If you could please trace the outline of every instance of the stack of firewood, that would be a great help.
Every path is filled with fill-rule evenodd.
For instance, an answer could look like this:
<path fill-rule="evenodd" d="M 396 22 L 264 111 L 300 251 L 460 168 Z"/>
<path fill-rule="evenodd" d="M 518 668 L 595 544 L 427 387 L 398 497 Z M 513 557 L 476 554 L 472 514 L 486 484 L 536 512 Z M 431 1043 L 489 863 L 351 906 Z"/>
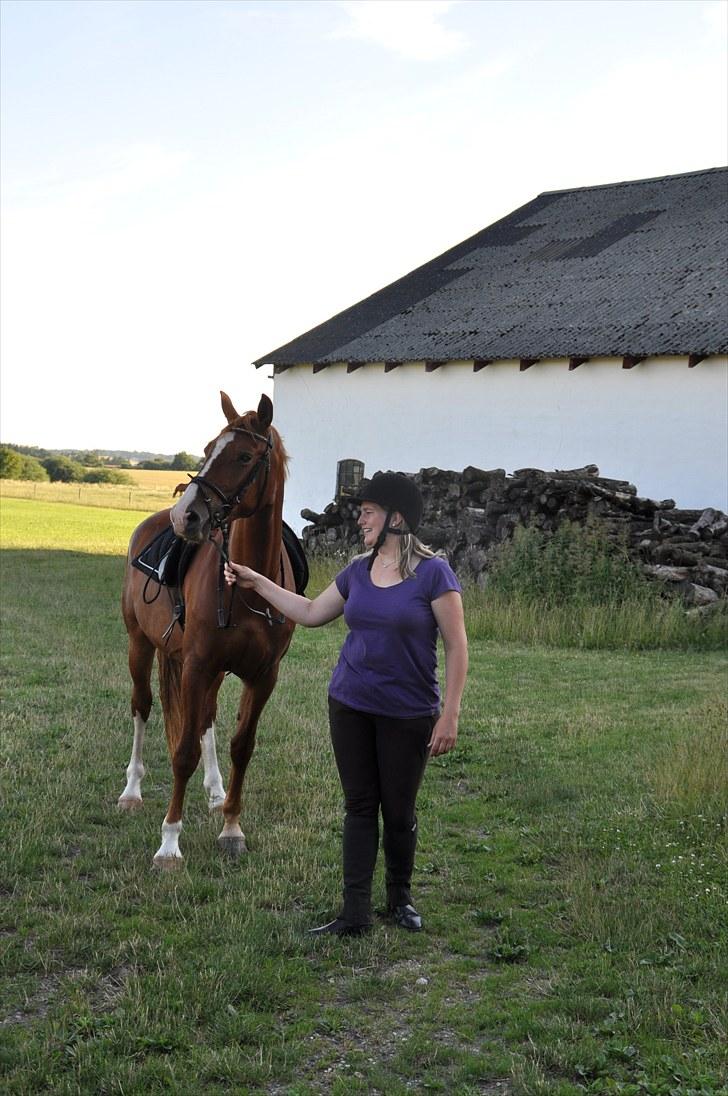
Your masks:
<path fill-rule="evenodd" d="M 598 518 L 609 536 L 620 539 L 650 578 L 681 594 L 687 603 L 697 607 L 713 605 L 728 595 L 728 518 L 724 512 L 711 508 L 700 510 L 677 509 L 672 499 L 658 501 L 639 497 L 635 486 L 629 482 L 600 477 L 598 467 L 592 465 L 568 471 L 521 469 L 508 476 L 503 469 L 485 470 L 470 466 L 460 473 L 427 467 L 413 476 L 424 496 L 424 516 L 418 536 L 433 548 L 444 549 L 460 576 L 483 585 L 487 580 L 487 571 L 494 547 L 511 537 L 517 525 L 531 525 L 551 533 L 565 520 L 583 523 L 592 515 Z M 344 494 L 319 514 L 305 508 L 300 515 L 310 523 L 301 534 L 308 553 L 349 555 L 361 544 L 356 524 L 358 507 Z"/>

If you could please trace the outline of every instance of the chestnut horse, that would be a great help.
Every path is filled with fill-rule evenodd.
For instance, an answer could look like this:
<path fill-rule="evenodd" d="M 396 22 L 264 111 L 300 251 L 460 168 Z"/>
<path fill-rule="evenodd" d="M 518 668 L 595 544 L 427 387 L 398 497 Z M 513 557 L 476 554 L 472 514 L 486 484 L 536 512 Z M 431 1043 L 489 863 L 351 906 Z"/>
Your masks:
<path fill-rule="evenodd" d="M 123 614 L 129 641 L 129 665 L 133 683 L 131 707 L 134 725 L 134 740 L 125 789 L 118 802 L 122 810 L 141 806 L 142 744 L 152 702 L 150 682 L 155 649 L 158 658 L 159 688 L 174 779 L 172 796 L 162 827 L 162 843 L 153 860 L 157 866 L 175 866 L 183 861 L 179 845 L 185 789 L 203 754 L 209 810 L 223 810 L 224 824 L 217 843 L 231 856 L 245 852 L 245 839 L 239 823 L 244 775 L 252 754 L 259 717 L 276 683 L 280 661 L 289 646 L 294 624 L 272 614 L 254 594 L 226 589 L 221 573 L 222 557 L 247 564 L 288 589 L 294 589 L 293 571 L 282 541 L 282 503 L 287 458 L 278 432 L 272 426 L 273 405 L 264 394 L 256 410 L 239 415 L 226 393 L 221 393 L 222 408 L 228 424 L 206 448 L 204 465 L 172 508 L 152 515 L 139 525 L 131 537 L 122 600 Z M 176 534 L 199 546 L 183 580 L 184 628 L 174 623 L 172 598 L 163 587 L 155 600 L 149 596 L 148 579 L 130 563 L 170 522 Z M 235 736 L 231 740 L 231 772 L 226 795 L 216 761 L 214 727 L 218 692 L 226 672 L 235 673 L 244 683 Z"/>

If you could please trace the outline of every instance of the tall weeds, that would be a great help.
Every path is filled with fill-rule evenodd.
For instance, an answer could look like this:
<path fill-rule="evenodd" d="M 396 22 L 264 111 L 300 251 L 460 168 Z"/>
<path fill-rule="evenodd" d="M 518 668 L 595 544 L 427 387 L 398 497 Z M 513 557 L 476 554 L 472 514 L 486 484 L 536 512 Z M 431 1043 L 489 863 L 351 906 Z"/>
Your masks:
<path fill-rule="evenodd" d="M 519 642 L 598 649 L 720 649 L 728 636 L 726 614 L 719 612 L 706 618 L 688 616 L 681 602 L 662 596 L 658 588 L 647 580 L 627 552 L 626 543 L 611 540 L 596 518 L 583 525 L 565 522 L 551 535 L 532 527 L 517 527 L 513 538 L 493 552 L 485 588 L 469 587 L 465 595 L 468 630 L 472 638 L 509 640 Z"/>
<path fill-rule="evenodd" d="M 502 595 L 517 596 L 551 607 L 567 604 L 614 605 L 649 599 L 652 591 L 636 564 L 630 559 L 625 541 L 608 539 L 602 524 L 596 518 L 591 518 L 582 525 L 565 520 L 552 535 L 534 527 L 517 526 L 512 539 L 499 546 L 493 554 L 488 574 L 488 585 L 491 590 Z"/>

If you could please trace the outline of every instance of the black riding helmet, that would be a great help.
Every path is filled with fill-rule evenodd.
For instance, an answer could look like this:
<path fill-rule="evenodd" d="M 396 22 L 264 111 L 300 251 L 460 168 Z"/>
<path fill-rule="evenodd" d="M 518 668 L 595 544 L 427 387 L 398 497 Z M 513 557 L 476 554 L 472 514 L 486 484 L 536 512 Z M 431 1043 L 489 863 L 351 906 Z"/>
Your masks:
<path fill-rule="evenodd" d="M 382 531 L 374 547 L 368 565 L 370 569 L 379 550 L 389 532 L 401 536 L 405 531 L 415 533 L 422 517 L 423 501 L 421 493 L 414 481 L 403 473 L 385 472 L 375 474 L 371 480 L 363 481 L 359 487 L 353 501 L 361 504 L 366 501 L 374 502 L 386 511 L 386 517 Z M 392 515 L 395 511 L 400 513 L 406 522 L 406 530 L 391 527 L 390 522 Z"/>

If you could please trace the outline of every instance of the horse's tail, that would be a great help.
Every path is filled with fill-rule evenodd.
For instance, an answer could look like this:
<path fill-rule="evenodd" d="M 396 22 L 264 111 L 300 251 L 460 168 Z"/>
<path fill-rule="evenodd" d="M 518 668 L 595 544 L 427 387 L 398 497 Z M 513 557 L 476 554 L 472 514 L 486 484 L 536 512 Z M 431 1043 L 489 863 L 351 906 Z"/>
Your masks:
<path fill-rule="evenodd" d="M 165 730 L 170 756 L 172 758 L 180 740 L 183 728 L 182 719 L 181 690 L 182 663 L 180 659 L 173 658 L 158 649 L 157 653 L 160 697 L 164 715 Z"/>

